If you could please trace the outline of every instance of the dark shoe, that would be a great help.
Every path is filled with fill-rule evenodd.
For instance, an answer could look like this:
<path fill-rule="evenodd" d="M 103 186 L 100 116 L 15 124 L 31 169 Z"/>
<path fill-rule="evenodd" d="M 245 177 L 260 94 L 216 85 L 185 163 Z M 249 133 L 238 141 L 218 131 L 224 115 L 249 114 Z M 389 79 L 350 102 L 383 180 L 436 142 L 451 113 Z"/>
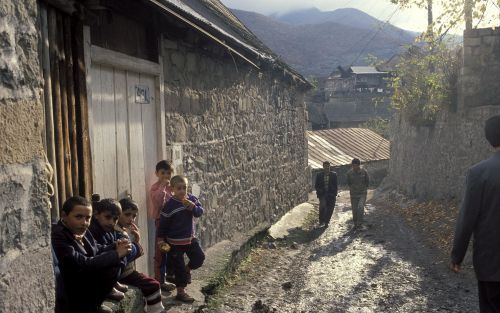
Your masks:
<path fill-rule="evenodd" d="M 116 289 L 121 292 L 126 293 L 128 290 L 128 286 L 120 283 L 118 282 L 117 282 L 114 287 Z"/>
<path fill-rule="evenodd" d="M 170 292 L 176 289 L 176 288 L 175 284 L 169 283 L 170 282 L 165 282 L 160 286 L 162 291 L 169 292 Z"/>
<path fill-rule="evenodd" d="M 125 296 L 124 293 L 123 293 L 119 291 L 114 288 L 112 290 L 107 296 L 108 299 L 119 302 L 119 301 L 123 300 Z"/>
<path fill-rule="evenodd" d="M 171 283 L 175 283 L 175 278 L 174 274 L 167 274 L 165 277 L 165 279 L 166 281 Z"/>
<path fill-rule="evenodd" d="M 185 293 L 177 294 L 175 298 L 175 299 L 179 301 L 188 303 L 192 303 L 196 300 L 194 298 L 190 296 L 187 293 L 183 292 Z"/>

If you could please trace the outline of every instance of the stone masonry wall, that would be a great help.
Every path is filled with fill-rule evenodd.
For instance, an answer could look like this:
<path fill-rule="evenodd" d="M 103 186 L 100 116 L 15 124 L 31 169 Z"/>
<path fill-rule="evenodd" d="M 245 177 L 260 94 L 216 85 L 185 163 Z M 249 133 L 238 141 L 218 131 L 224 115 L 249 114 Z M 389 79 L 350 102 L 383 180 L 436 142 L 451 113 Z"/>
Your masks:
<path fill-rule="evenodd" d="M 271 71 L 260 71 L 242 62 L 235 56 L 234 61 L 225 51 L 214 45 L 206 45 L 204 51 L 173 41 L 164 39 L 165 90 L 167 146 L 172 153 L 177 172 L 185 172 L 193 189 L 201 188 L 200 199 L 206 209 L 206 215 L 200 219 L 199 228 L 203 245 L 208 246 L 227 238 L 238 232 L 245 232 L 261 223 L 273 221 L 296 205 L 306 200 L 310 182 L 307 166 L 306 122 L 303 93 L 283 80 Z"/>
<path fill-rule="evenodd" d="M 391 185 L 407 195 L 423 199 L 438 198 L 461 198 L 463 189 L 466 170 L 474 164 L 490 156 L 494 152 L 484 137 L 484 121 L 489 117 L 500 113 L 500 42 L 500 30 L 478 29 L 464 33 L 464 58 L 459 81 L 459 103 L 457 112 L 442 111 L 433 127 L 415 127 L 402 117 L 398 115 L 392 123 L 391 156 L 388 178 L 386 184 Z"/>
<path fill-rule="evenodd" d="M 54 286 L 49 234 L 50 228 L 45 165 L 42 150 L 43 108 L 41 98 L 41 86 L 40 67 L 38 59 L 37 4 L 35 0 L 0 0 L 0 312 L 53 312 L 54 304 Z"/>

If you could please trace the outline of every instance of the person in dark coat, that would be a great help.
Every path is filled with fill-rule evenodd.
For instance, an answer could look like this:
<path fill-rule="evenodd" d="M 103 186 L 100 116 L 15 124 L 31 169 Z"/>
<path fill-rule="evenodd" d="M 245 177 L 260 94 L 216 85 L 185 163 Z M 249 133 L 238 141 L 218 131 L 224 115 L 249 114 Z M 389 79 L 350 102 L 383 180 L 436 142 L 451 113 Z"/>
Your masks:
<path fill-rule="evenodd" d="M 338 190 L 337 175 L 335 172 L 330 170 L 330 163 L 327 161 L 323 162 L 323 167 L 324 171 L 320 172 L 316 177 L 315 185 L 316 193 L 320 203 L 319 206 L 319 221 L 320 225 L 328 227 L 330 220 L 334 210 Z"/>
<path fill-rule="evenodd" d="M 61 214 L 61 219 L 52 229 L 51 239 L 52 245 L 59 266 L 63 294 L 59 296 L 56 305 L 56 312 L 73 313 L 94 313 L 99 311 L 101 304 L 116 282 L 121 269 L 121 259 L 131 252 L 131 242 L 121 240 L 112 245 L 104 246 L 98 244 L 87 230 L 89 226 L 92 214 L 91 203 L 84 198 L 76 196 L 65 200 Z"/>
<path fill-rule="evenodd" d="M 471 167 L 467 174 L 464 199 L 458 217 L 451 256 L 451 269 L 459 273 L 471 236 L 474 236 L 473 255 L 473 264 L 478 282 L 480 313 L 500 312 L 500 114 L 486 120 L 485 132 L 486 138 L 497 152 L 489 158 Z"/>

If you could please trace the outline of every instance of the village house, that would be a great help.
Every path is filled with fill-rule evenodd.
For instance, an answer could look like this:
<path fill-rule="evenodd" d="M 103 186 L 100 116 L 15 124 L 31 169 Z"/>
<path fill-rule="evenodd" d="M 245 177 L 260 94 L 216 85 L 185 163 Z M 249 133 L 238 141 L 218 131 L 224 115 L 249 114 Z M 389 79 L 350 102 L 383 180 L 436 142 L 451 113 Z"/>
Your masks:
<path fill-rule="evenodd" d="M 206 214 L 199 222 L 200 238 L 205 248 L 261 224 L 273 221 L 295 205 L 307 199 L 309 180 L 307 169 L 306 116 L 304 94 L 310 87 L 303 77 L 283 63 L 266 47 L 218 0 L 86 0 L 0 1 L 0 221 L 0 312 L 52 312 L 54 303 L 54 285 L 49 234 L 51 222 L 58 221 L 61 204 L 69 196 L 99 194 L 103 197 L 121 198 L 130 195 L 141 207 L 138 222 L 151 257 L 154 231 L 146 216 L 147 190 L 155 180 L 154 167 L 159 159 L 171 160 L 177 173 L 183 173 L 189 178 L 192 192 L 199 195 L 206 209 Z M 139 261 L 138 269 L 147 272 L 152 270 L 152 257 Z"/>
<path fill-rule="evenodd" d="M 312 99 L 308 104 L 308 109 L 310 120 L 311 129 L 316 130 L 321 129 L 332 128 L 359 127 L 371 119 L 380 118 L 385 119 L 389 119 L 391 115 L 390 104 L 390 100 L 391 90 L 388 79 L 391 74 L 387 71 L 381 71 L 377 67 L 369 66 L 351 66 L 346 69 L 340 66 L 324 81 L 323 89 L 318 92 L 323 96 L 318 99 Z"/>

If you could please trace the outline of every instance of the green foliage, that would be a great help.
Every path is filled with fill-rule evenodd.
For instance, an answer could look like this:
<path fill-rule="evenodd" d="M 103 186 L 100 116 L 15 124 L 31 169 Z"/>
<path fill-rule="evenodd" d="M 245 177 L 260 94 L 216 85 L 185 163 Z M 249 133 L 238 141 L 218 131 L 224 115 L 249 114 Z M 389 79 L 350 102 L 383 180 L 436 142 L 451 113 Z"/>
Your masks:
<path fill-rule="evenodd" d="M 412 47 L 397 66 L 397 73 L 392 79 L 392 83 L 394 90 L 392 98 L 392 104 L 394 108 L 402 112 L 405 117 L 416 125 L 428 126 L 433 125 L 437 113 L 445 108 L 449 108 L 453 106 L 457 88 L 456 84 L 458 76 L 459 65 L 457 52 L 450 50 L 445 44 L 433 46 L 426 46 L 422 48 Z"/>
<path fill-rule="evenodd" d="M 365 123 L 360 127 L 369 129 L 385 138 L 385 139 L 389 139 L 390 131 L 390 121 L 379 117 L 375 117 L 365 122 Z"/>

